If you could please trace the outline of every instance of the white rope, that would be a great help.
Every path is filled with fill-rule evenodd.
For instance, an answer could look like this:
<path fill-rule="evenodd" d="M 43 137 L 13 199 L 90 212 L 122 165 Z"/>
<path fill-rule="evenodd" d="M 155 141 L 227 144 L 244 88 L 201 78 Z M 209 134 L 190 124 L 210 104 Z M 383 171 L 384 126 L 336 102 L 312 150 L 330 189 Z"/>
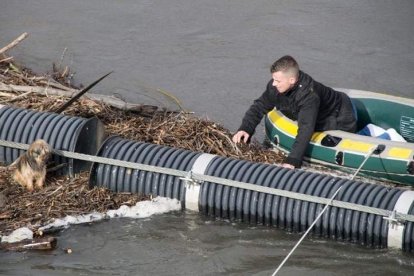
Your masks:
<path fill-rule="evenodd" d="M 320 204 L 329 204 L 334 207 L 342 208 L 377 215 L 388 217 L 392 215 L 392 211 L 341 201 L 293 192 L 249 183 L 226 179 L 218 177 L 205 175 L 201 174 L 191 173 L 191 179 L 198 182 L 209 182 L 237 188 L 249 190 L 256 192 L 269 194 L 304 201 Z M 53 153 L 63 157 L 92 162 L 111 165 L 157 173 L 166 174 L 179 177 L 186 179 L 189 175 L 190 172 L 173 169 L 143 164 L 108 158 L 85 154 L 54 149 Z M 3 146 L 27 150 L 30 145 L 2 140 L 0 140 L 0 146 Z M 414 222 L 414 215 L 395 213 L 398 219 Z"/>
<path fill-rule="evenodd" d="M 316 223 L 332 203 L 332 202 L 341 189 L 342 189 L 343 185 L 341 185 L 336 191 L 329 201 L 323 209 L 318 215 L 313 222 L 295 245 L 288 254 L 283 260 L 275 271 L 271 276 L 275 276 L 280 270 L 289 258 L 304 239 Z M 375 145 L 366 156 L 361 164 L 356 171 L 349 180 L 353 180 L 368 159 L 374 152 L 378 147 L 378 145 Z"/>
<path fill-rule="evenodd" d="M 293 248 L 281 263 L 279 266 L 272 275 L 273 276 L 275 276 L 283 266 L 285 263 L 293 253 L 300 244 L 310 231 L 326 210 L 330 205 L 329 202 L 319 214 L 307 230 L 304 234 L 295 245 Z M 331 199 L 331 201 L 334 199 L 339 192 L 343 186 L 340 186 L 334 194 Z"/>

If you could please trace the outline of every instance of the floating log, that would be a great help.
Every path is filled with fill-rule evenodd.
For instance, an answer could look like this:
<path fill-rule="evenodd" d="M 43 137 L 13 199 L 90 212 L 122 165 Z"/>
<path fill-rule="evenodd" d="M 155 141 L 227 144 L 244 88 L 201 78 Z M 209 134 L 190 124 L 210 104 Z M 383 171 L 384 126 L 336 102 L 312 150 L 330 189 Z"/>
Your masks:
<path fill-rule="evenodd" d="M 52 250 L 56 248 L 57 243 L 57 239 L 53 237 L 45 237 L 41 238 L 37 238 L 29 240 L 24 240 L 19 242 L 13 243 L 0 243 L 0 249 L 10 251 L 16 251 L 37 250 Z"/>
<path fill-rule="evenodd" d="M 58 226 L 56 227 L 52 227 L 36 231 L 38 232 L 36 233 L 40 236 L 48 235 L 53 234 L 55 234 L 59 232 L 64 230 L 67 227 L 63 226 Z"/>

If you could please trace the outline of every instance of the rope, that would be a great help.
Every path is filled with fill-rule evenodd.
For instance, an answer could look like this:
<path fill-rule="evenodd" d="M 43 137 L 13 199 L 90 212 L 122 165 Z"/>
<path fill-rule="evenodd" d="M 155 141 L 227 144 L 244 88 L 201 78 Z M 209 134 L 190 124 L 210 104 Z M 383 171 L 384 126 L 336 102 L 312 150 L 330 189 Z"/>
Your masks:
<path fill-rule="evenodd" d="M 272 275 L 273 276 L 275 276 L 283 266 L 285 263 L 293 253 L 300 244 L 310 231 L 327 209 L 330 205 L 328 202 L 324 208 L 318 215 L 313 222 L 292 249 Z M 343 186 L 340 186 L 334 194 L 331 199 L 330 202 L 332 202 Z"/>
<path fill-rule="evenodd" d="M 327 209 L 332 203 L 332 202 L 341 189 L 342 189 L 343 185 L 341 185 L 335 192 L 333 196 L 331 197 L 329 201 L 323 209 L 314 220 L 312 224 L 308 227 L 307 231 L 306 231 L 295 245 L 288 254 L 283 260 L 275 271 L 271 276 L 275 276 L 280 270 L 289 258 L 300 244 L 310 231 Z M 363 161 L 355 172 L 349 180 L 353 180 L 363 166 L 371 155 L 378 150 L 379 152 L 379 149 L 380 145 L 375 145 L 366 156 Z"/>
<path fill-rule="evenodd" d="M 211 176 L 184 171 L 150 165 L 142 164 L 120 160 L 79 153 L 53 149 L 53 153 L 60 156 L 80 160 L 134 169 L 175 176 L 195 182 L 209 182 L 242 189 L 250 190 L 256 192 L 263 193 L 320 204 L 330 204 L 330 206 L 367 213 L 377 215 L 389 217 L 393 215 L 393 211 L 377 208 L 341 201 L 293 192 L 269 187 L 261 186 L 249 183 L 236 181 L 213 176 Z M 8 147 L 26 150 L 29 148 L 29 145 L 25 144 L 1 140 L 0 141 L 0 146 Z M 398 213 L 394 213 L 398 219 L 414 222 L 414 215 Z"/>

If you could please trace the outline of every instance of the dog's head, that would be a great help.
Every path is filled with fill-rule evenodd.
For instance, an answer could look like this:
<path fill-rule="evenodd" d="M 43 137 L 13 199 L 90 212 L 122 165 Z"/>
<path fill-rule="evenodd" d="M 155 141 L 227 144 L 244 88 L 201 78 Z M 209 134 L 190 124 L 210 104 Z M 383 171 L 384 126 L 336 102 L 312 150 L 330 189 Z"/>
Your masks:
<path fill-rule="evenodd" d="M 51 154 L 52 150 L 49 144 L 45 141 L 41 139 L 38 139 L 31 144 L 28 150 L 28 155 L 33 158 L 39 163 L 43 163 L 47 161 Z"/>

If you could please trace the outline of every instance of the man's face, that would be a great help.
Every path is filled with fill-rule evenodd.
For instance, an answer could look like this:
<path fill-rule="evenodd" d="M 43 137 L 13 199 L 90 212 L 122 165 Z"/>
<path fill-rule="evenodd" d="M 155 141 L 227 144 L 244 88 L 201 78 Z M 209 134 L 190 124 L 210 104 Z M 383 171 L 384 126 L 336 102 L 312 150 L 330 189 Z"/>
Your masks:
<path fill-rule="evenodd" d="M 277 89 L 280 93 L 284 93 L 294 86 L 295 82 L 296 82 L 296 78 L 293 77 L 287 73 L 286 73 L 282 71 L 279 71 L 272 73 L 273 82 L 273 86 L 277 88 Z"/>

